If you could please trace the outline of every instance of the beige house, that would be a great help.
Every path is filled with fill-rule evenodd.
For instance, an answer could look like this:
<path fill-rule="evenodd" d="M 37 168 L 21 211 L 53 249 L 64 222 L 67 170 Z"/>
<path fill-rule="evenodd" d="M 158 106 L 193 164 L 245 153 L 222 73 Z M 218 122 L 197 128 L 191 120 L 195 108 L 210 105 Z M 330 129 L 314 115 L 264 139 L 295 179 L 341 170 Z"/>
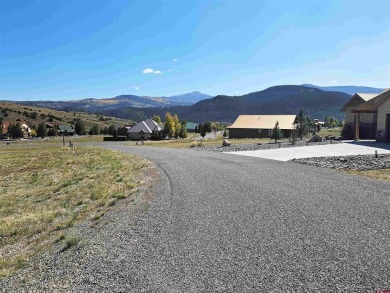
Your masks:
<path fill-rule="evenodd" d="M 386 89 L 383 93 L 378 95 L 366 102 L 354 108 L 351 112 L 355 115 L 357 115 L 355 129 L 355 139 L 361 138 L 360 134 L 361 128 L 360 124 L 362 120 L 361 117 L 372 115 L 376 120 L 372 123 L 375 124 L 375 139 L 380 142 L 390 142 L 390 89 Z"/>
<path fill-rule="evenodd" d="M 296 115 L 240 115 L 232 125 L 228 127 L 229 133 L 229 138 L 267 138 L 271 137 L 271 133 L 277 121 L 279 122 L 279 127 L 283 132 L 284 137 L 290 137 L 293 129 L 294 129 L 294 122 L 296 118 Z"/>
<path fill-rule="evenodd" d="M 342 108 L 341 111 L 345 112 L 345 122 L 348 123 L 355 123 L 356 115 L 357 117 L 356 113 L 351 112 L 357 107 L 372 99 L 378 95 L 377 93 L 355 93 L 351 98 Z M 376 116 L 372 113 L 365 113 L 360 116 L 360 122 L 367 123 L 371 123 L 375 121 L 376 121 Z"/>
<path fill-rule="evenodd" d="M 353 112 L 356 108 L 362 106 L 367 102 L 379 95 L 376 93 L 355 93 L 351 98 L 340 110 L 345 112 L 345 123 L 342 135 L 344 139 L 354 139 L 356 134 L 355 132 L 357 120 L 359 117 L 359 122 L 358 120 L 360 131 L 360 138 L 367 139 L 374 139 L 376 134 L 377 113 L 361 113 L 358 116 L 357 113 Z"/>

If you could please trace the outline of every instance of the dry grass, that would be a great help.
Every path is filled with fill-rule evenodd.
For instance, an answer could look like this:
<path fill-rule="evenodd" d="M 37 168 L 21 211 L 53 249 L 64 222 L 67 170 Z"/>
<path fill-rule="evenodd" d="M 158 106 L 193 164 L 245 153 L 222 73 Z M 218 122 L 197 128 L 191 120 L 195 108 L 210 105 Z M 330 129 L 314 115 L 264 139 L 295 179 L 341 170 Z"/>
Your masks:
<path fill-rule="evenodd" d="M 329 136 L 333 136 L 337 137 L 341 135 L 341 128 L 333 128 L 329 129 L 325 128 L 321 128 L 320 132 L 317 134 L 320 135 L 322 137 Z"/>
<path fill-rule="evenodd" d="M 198 144 L 205 146 L 221 146 L 224 138 L 220 135 L 212 139 L 208 139 L 196 140 L 197 137 L 199 137 L 199 134 L 190 134 L 192 135 L 185 139 L 168 140 L 154 141 L 145 141 L 145 145 L 150 146 L 158 147 L 179 148 L 187 148 L 196 146 Z M 227 139 L 234 145 L 250 144 L 274 142 L 268 138 L 267 139 L 251 138 L 246 139 Z M 134 145 L 136 142 L 128 142 L 124 144 Z"/>
<path fill-rule="evenodd" d="M 37 125 L 42 122 L 46 122 L 55 124 L 59 125 L 64 124 L 72 124 L 74 121 L 74 119 L 81 119 L 84 123 L 86 127 L 87 131 L 95 124 L 98 124 L 100 128 L 108 127 L 111 124 L 123 126 L 124 125 L 133 122 L 130 120 L 113 117 L 104 116 L 108 119 L 105 121 L 100 121 L 99 119 L 100 115 L 97 115 L 84 112 L 70 111 L 60 111 L 46 108 L 31 106 L 20 105 L 16 103 L 6 102 L 0 102 L 0 108 L 5 109 L 9 109 L 8 117 L 4 117 L 4 121 L 15 122 L 18 118 L 27 123 L 31 128 L 33 125 Z M 39 115 L 35 119 L 23 116 L 23 112 L 31 113 L 35 112 Z M 49 122 L 49 115 L 56 117 L 52 122 Z M 45 115 L 46 117 L 41 117 L 40 115 Z"/>
<path fill-rule="evenodd" d="M 34 145 L 17 144 L 13 145 L 0 145 L 0 172 L 1 176 L 0 187 L 0 277 L 6 276 L 24 265 L 31 256 L 57 240 L 64 231 L 78 221 L 90 218 L 97 214 L 102 214 L 119 200 L 129 197 L 136 191 L 136 187 L 142 183 L 140 179 L 142 169 L 147 166 L 147 162 L 137 157 L 103 149 L 88 147 L 79 148 L 73 151 L 67 148 L 42 144 Z"/>
<path fill-rule="evenodd" d="M 376 170 L 361 171 L 349 170 L 344 172 L 346 172 L 350 174 L 358 175 L 380 180 L 390 181 L 390 169 L 380 169 Z"/>

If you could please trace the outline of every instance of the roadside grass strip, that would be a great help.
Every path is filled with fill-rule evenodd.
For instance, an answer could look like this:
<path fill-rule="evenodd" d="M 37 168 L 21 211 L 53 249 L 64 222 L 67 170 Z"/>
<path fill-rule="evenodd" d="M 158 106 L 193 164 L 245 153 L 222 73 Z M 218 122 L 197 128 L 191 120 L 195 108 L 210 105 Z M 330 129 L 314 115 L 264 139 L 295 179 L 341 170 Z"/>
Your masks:
<path fill-rule="evenodd" d="M 64 237 L 64 231 L 79 221 L 88 219 L 94 221 L 104 215 L 105 211 L 122 199 L 130 197 L 136 192 L 138 185 L 142 184 L 141 176 L 142 170 L 148 166 L 147 162 L 139 157 L 103 149 L 91 147 L 81 147 L 75 150 L 63 147 L 47 146 L 42 144 L 33 146 L 19 145 L 0 146 L 0 278 L 4 277 L 24 266 L 28 259 L 38 252 L 49 247 L 53 243 L 59 240 L 64 240 L 68 248 L 76 245 L 81 240 Z"/>

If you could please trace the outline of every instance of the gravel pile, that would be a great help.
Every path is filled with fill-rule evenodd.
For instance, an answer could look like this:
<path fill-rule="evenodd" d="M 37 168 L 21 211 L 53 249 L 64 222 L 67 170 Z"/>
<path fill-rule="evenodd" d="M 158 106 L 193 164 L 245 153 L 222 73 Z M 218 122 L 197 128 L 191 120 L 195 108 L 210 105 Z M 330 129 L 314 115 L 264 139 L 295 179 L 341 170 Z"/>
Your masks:
<path fill-rule="evenodd" d="M 203 151 L 226 152 L 249 151 L 280 148 L 298 147 L 306 145 L 306 141 L 296 141 L 294 145 L 291 144 L 291 142 L 271 143 L 267 143 L 256 145 L 258 144 L 249 144 L 237 145 L 233 144 L 230 146 L 222 146 L 212 147 L 208 146 L 198 147 L 193 147 L 192 150 Z M 330 141 L 323 142 L 312 142 L 307 144 L 311 146 L 316 145 L 323 145 L 330 144 Z M 332 141 L 333 144 L 341 142 L 338 141 Z"/>
<path fill-rule="evenodd" d="M 365 155 L 345 156 L 323 157 L 318 157 L 297 159 L 293 159 L 292 161 L 321 167 L 337 169 L 344 170 L 366 170 L 385 169 L 390 168 L 390 154 L 381 154 L 377 158 L 373 155 Z"/>

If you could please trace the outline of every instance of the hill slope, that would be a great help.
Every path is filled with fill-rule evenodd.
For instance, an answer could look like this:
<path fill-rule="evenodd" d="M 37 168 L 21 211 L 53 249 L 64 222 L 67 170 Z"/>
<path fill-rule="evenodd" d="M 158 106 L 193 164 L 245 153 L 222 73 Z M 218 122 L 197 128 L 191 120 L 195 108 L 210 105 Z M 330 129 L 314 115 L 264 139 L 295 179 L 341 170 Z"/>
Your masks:
<path fill-rule="evenodd" d="M 331 86 L 323 87 L 310 84 L 303 84 L 303 86 L 315 88 L 320 89 L 326 91 L 336 91 L 346 93 L 352 95 L 356 93 L 382 93 L 385 89 L 377 88 L 361 86 Z"/>
<path fill-rule="evenodd" d="M 57 125 L 68 124 L 74 124 L 77 119 L 79 119 L 83 121 L 86 127 L 87 131 L 94 125 L 97 124 L 102 129 L 112 124 L 114 125 L 121 126 L 134 122 L 130 120 L 96 115 L 83 112 L 73 112 L 59 111 L 45 108 L 22 105 L 16 103 L 4 102 L 0 102 L 0 116 L 2 118 L 4 124 L 11 123 L 15 123 L 18 119 L 26 123 L 29 127 L 38 126 L 41 122 Z"/>
<path fill-rule="evenodd" d="M 212 97 L 211 96 L 198 92 L 193 92 L 191 93 L 169 97 L 154 97 L 131 95 L 122 95 L 107 99 L 88 99 L 65 101 L 22 101 L 17 103 L 29 106 L 35 106 L 58 110 L 73 111 L 84 111 L 93 113 L 113 109 L 129 107 L 139 108 L 158 107 L 165 107 L 181 105 L 191 105 L 200 100 Z"/>
<path fill-rule="evenodd" d="M 241 96 L 225 96 L 221 95 L 210 99 L 203 100 L 191 106 L 181 106 L 177 107 L 138 109 L 130 108 L 126 108 L 104 111 L 105 114 L 124 118 L 128 118 L 136 120 L 141 120 L 151 116 L 157 114 L 163 117 L 166 112 L 176 113 L 181 118 L 191 121 L 198 122 L 211 121 L 232 122 L 241 114 L 297 114 L 301 108 L 305 113 L 313 118 L 323 119 L 324 115 L 330 115 L 342 119 L 344 115 L 339 109 L 349 100 L 350 95 L 338 92 L 330 92 L 308 87 L 292 85 L 276 86 L 262 91 L 256 92 Z"/>

